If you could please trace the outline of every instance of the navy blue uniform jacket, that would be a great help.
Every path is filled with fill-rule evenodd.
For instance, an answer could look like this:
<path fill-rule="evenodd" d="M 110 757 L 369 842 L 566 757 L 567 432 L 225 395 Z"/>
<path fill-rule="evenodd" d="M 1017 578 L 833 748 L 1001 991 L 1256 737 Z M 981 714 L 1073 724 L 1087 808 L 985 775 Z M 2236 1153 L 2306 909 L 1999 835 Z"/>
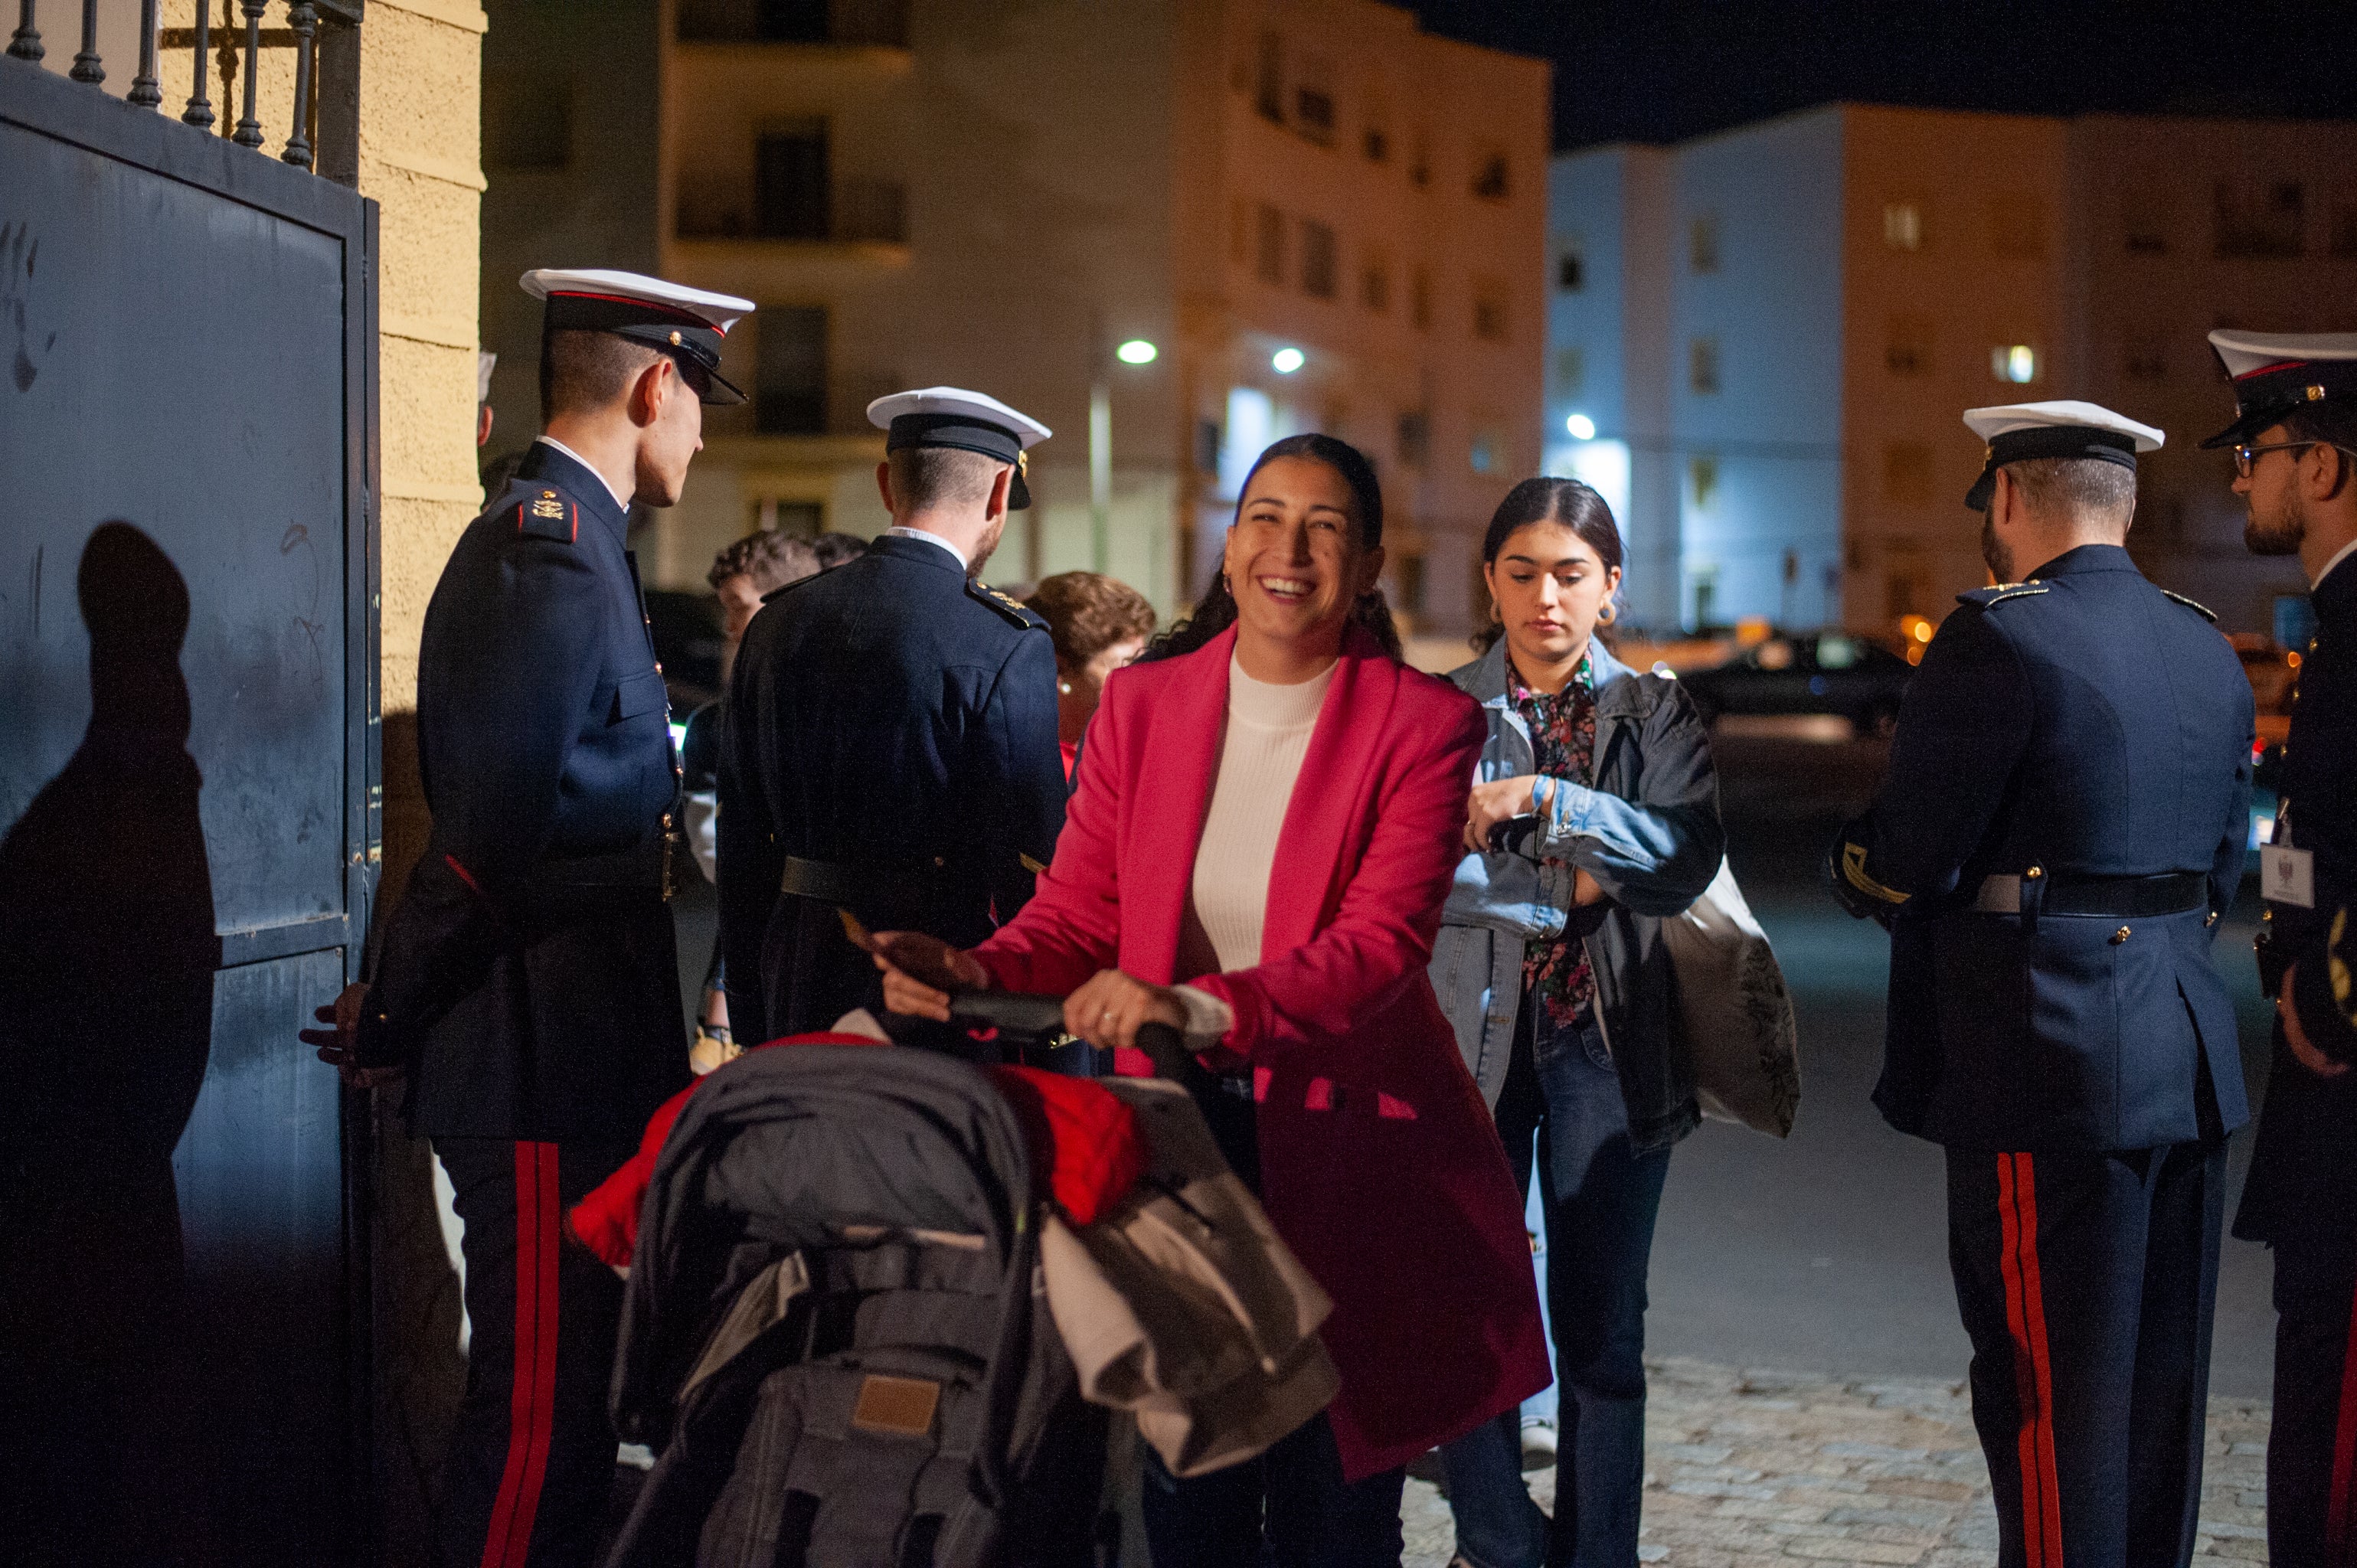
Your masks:
<path fill-rule="evenodd" d="M 515 479 L 461 535 L 426 610 L 418 671 L 418 758 L 434 831 L 384 932 L 361 1036 L 363 1058 L 408 1062 L 413 1124 L 421 1134 L 538 1140 L 637 1138 L 648 1116 L 688 1079 L 673 923 L 662 888 L 665 822 L 677 790 L 665 696 L 625 538 L 626 515 L 594 472 L 544 444 L 535 444 Z"/>
<path fill-rule="evenodd" d="M 832 901 L 780 897 L 787 856 L 844 869 L 855 881 L 843 904 L 872 929 L 919 929 L 963 947 L 975 945 L 1027 902 L 1060 832 L 1067 789 L 1059 749 L 1053 642 L 1036 614 L 971 582 L 950 553 L 923 540 L 884 536 L 859 558 L 771 594 L 742 640 L 723 712 L 717 832 L 721 924 L 732 1032 L 748 1045 L 834 1020 L 791 1015 L 789 976 L 824 972 L 803 1004 L 824 1013 L 843 995 L 875 985 L 873 963 L 842 940 Z"/>
<path fill-rule="evenodd" d="M 2235 653 L 2202 611 L 2150 585 L 2120 546 L 2087 545 L 2056 557 L 2026 584 L 1968 593 L 1939 629 L 1904 700 L 1885 787 L 1853 843 L 1864 845 L 1866 875 L 1904 899 L 1893 913 L 1885 1068 L 1874 1099 L 1893 1127 L 1954 1148 L 2036 1152 L 2134 1150 L 2197 1139 L 2204 1082 L 2224 1131 L 2248 1119 L 2231 1001 L 2212 962 L 2213 915 L 2231 905 L 2245 860 L 2254 701 Z M 2207 907 L 2160 918 L 1974 913 L 1983 878 L 2035 867 L 2050 878 L 2206 875 Z"/>
<path fill-rule="evenodd" d="M 2318 630 L 2301 665 L 2282 766 L 2283 816 L 2290 844 L 2313 852 L 2314 908 L 2271 902 L 2268 907 L 2269 940 L 2296 963 L 2293 1000 L 2310 1042 L 2341 1060 L 2357 1059 L 2357 558 L 2344 558 L 2313 591 Z M 2278 1029 L 2251 1168 L 2234 1228 L 2237 1236 L 2268 1241 L 2326 1234 L 2357 1238 L 2357 1072 L 2322 1079 L 2292 1058 Z"/>

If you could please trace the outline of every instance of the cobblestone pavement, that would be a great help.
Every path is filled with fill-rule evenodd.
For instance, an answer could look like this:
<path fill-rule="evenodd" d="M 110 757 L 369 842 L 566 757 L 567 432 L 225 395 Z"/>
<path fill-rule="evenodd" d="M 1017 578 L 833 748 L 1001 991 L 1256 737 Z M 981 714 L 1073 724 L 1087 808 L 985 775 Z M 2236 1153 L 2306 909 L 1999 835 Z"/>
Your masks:
<path fill-rule="evenodd" d="M 1678 1568 L 1792 1568 L 1797 1563 L 1905 1564 L 1926 1568 L 1985 1568 L 1995 1562 L 1996 1537 L 1986 1477 L 1963 1384 L 1832 1380 L 1665 1358 L 1650 1361 L 1649 1459 L 1641 1559 Z M 2265 1563 L 2264 1465 L 2269 1411 L 2265 1401 L 2212 1401 L 2197 1562 Z M 1411 1479 L 1405 1511 L 1408 1568 L 1444 1568 L 1452 1552 L 1448 1506 L 1430 1483 Z M 1530 1477 L 1541 1504 L 1552 1506 L 1552 1470 Z"/>

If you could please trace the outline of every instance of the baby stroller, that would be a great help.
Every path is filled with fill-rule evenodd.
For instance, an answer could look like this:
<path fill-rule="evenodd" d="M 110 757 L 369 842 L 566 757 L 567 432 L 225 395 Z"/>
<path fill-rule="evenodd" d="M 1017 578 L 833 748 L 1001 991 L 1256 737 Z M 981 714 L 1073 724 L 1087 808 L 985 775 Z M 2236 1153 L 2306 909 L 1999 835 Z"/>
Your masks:
<path fill-rule="evenodd" d="M 625 1305 L 612 1401 L 619 1431 L 661 1454 L 607 1560 L 607 1568 L 774 1564 L 831 1568 L 1060 1568 L 1092 1563 L 1099 1538 L 1107 1413 L 1082 1399 L 1073 1366 L 1039 1292 L 1035 1180 L 1017 1115 L 980 1069 L 931 1051 L 816 1045 L 750 1053 L 691 1096 L 662 1151 L 645 1201 Z M 1043 1020 L 1017 1013 L 982 1020 L 1011 1030 Z"/>

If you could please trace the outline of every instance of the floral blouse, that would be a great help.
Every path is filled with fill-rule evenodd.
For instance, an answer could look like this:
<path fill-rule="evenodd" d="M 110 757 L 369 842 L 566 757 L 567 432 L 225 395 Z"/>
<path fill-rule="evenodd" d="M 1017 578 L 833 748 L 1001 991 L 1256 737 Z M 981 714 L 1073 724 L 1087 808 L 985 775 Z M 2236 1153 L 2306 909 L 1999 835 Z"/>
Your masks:
<path fill-rule="evenodd" d="M 1523 682 L 1509 655 L 1506 662 L 1509 699 L 1526 724 L 1534 749 L 1537 774 L 1590 784 L 1597 728 L 1592 656 L 1584 656 L 1559 694 L 1552 695 L 1532 690 Z M 1546 1026 L 1539 1038 L 1578 1022 L 1591 1006 L 1597 985 L 1583 943 L 1574 936 L 1533 940 L 1526 944 L 1523 973 L 1524 990 L 1544 1011 L 1534 1023 Z M 1567 865 L 1550 856 L 1549 864 Z"/>

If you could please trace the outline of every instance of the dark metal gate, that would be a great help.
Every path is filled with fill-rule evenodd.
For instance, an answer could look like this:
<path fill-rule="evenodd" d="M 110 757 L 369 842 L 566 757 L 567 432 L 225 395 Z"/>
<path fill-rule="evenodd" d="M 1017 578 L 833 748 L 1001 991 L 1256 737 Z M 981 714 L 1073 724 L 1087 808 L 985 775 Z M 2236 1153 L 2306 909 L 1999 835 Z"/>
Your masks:
<path fill-rule="evenodd" d="M 375 204 L 307 168 L 309 142 L 340 166 L 357 143 L 317 132 L 316 6 L 288 7 L 303 51 L 295 144 L 281 156 L 156 113 L 156 10 L 148 4 L 139 80 L 127 103 L 22 59 L 0 59 L 0 1554 L 20 1562 L 329 1564 L 355 1555 L 367 1455 L 363 1121 L 341 1105 L 335 1076 L 296 1039 L 308 1010 L 357 973 L 375 862 Z M 262 4 L 242 6 L 249 83 Z"/>

